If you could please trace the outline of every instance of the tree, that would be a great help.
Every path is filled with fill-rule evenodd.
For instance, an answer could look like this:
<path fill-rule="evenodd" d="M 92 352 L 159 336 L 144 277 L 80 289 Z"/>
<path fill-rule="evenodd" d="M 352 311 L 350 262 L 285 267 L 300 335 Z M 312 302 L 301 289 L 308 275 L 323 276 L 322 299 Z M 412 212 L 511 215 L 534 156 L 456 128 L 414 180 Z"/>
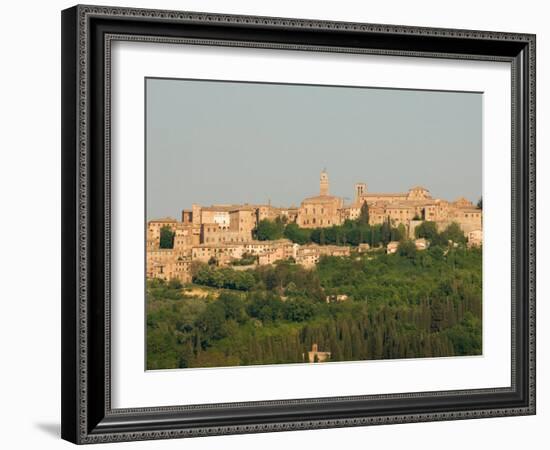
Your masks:
<path fill-rule="evenodd" d="M 182 289 L 183 285 L 180 280 L 176 278 L 173 278 L 169 280 L 168 286 L 173 289 Z"/>
<path fill-rule="evenodd" d="M 401 242 L 400 243 L 398 247 L 398 254 L 401 256 L 408 257 L 406 258 L 414 259 L 416 255 L 416 247 L 414 242 L 410 240 L 405 240 Z"/>
<path fill-rule="evenodd" d="M 389 222 L 389 218 L 387 218 L 383 223 L 381 227 L 380 234 L 381 232 L 381 240 L 384 245 L 386 245 L 390 242 L 391 236 L 391 227 Z"/>
<path fill-rule="evenodd" d="M 360 211 L 360 215 L 358 221 L 359 225 L 368 225 L 369 223 L 369 208 L 367 202 L 365 201 L 362 205 Z"/>
<path fill-rule="evenodd" d="M 443 238 L 447 241 L 451 241 L 455 243 L 459 243 L 463 244 L 466 243 L 466 238 L 461 228 L 456 222 L 452 222 L 441 234 Z"/>
<path fill-rule="evenodd" d="M 482 198 L 481 196 L 477 203 L 477 207 L 478 209 L 482 209 L 483 205 Z"/>
<path fill-rule="evenodd" d="M 407 232 L 406 228 L 404 224 L 400 223 L 394 233 L 394 240 L 401 241 L 405 240 L 407 237 Z"/>
<path fill-rule="evenodd" d="M 169 226 L 165 225 L 160 230 L 160 238 L 159 247 L 162 249 L 172 249 L 173 247 L 174 242 L 175 232 L 173 232 Z"/>
<path fill-rule="evenodd" d="M 282 239 L 284 230 L 284 225 L 282 221 L 278 218 L 274 221 L 264 219 L 259 222 L 255 230 L 255 234 L 257 239 L 262 241 L 267 240 L 273 240 Z"/>
<path fill-rule="evenodd" d="M 301 298 L 297 298 L 297 299 L 293 301 L 289 301 L 284 304 L 284 315 L 285 319 L 295 322 L 302 322 L 307 320 L 311 318 L 315 313 L 313 304 L 309 301 L 305 300 Z"/>
<path fill-rule="evenodd" d="M 324 228 L 320 230 L 319 239 L 319 243 L 320 245 L 324 245 L 326 244 L 326 240 Z"/>
<path fill-rule="evenodd" d="M 424 221 L 415 228 L 415 234 L 416 238 L 424 238 L 430 241 L 437 237 L 438 233 L 436 223 L 431 221 Z"/>
<path fill-rule="evenodd" d="M 311 242 L 311 230 L 307 229 L 300 228 L 296 223 L 290 223 L 285 226 L 284 232 L 284 237 L 290 240 L 295 243 L 302 245 Z"/>

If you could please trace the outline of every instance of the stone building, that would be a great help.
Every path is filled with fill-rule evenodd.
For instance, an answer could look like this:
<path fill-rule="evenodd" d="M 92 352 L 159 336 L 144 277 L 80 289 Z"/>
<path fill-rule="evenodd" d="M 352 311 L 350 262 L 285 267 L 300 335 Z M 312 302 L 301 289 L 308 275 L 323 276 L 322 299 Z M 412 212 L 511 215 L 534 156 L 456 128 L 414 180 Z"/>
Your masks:
<path fill-rule="evenodd" d="M 399 247 L 399 242 L 397 241 L 392 241 L 388 243 L 386 247 L 386 253 L 388 254 L 392 254 L 396 253 Z"/>
<path fill-rule="evenodd" d="M 233 261 L 243 258 L 244 255 L 249 255 L 258 257 L 258 265 L 272 264 L 277 261 L 296 257 L 297 249 L 299 246 L 286 239 L 272 241 L 251 241 L 228 243 L 204 243 L 192 247 L 191 252 L 192 260 L 207 263 L 214 259 L 219 266 L 224 266 L 229 264 Z"/>
<path fill-rule="evenodd" d="M 313 343 L 311 351 L 307 351 L 307 360 L 309 363 L 326 362 L 324 361 L 330 360 L 331 354 L 331 352 L 325 351 L 319 351 L 317 343 Z M 304 354 L 304 359 L 306 359 L 305 356 Z"/>
<path fill-rule="evenodd" d="M 287 239 L 278 239 L 280 240 L 266 241 L 250 241 L 244 244 L 245 252 L 250 255 L 259 256 L 277 249 L 281 248 L 285 259 L 291 258 L 295 258 L 298 246 L 298 245 Z"/>
<path fill-rule="evenodd" d="M 309 228 L 328 227 L 341 224 L 343 220 L 342 219 L 343 199 L 333 196 L 329 194 L 329 181 L 327 172 L 323 170 L 320 177 L 320 194 L 317 196 L 310 197 L 303 200 L 299 209 L 296 222 L 301 228 Z"/>
<path fill-rule="evenodd" d="M 232 260 L 241 259 L 245 251 L 245 247 L 243 243 L 204 243 L 196 246 L 193 246 L 191 250 L 192 260 L 205 263 L 209 263 L 211 259 L 214 259 L 218 265 L 228 265 Z"/>
<path fill-rule="evenodd" d="M 414 244 L 415 242 L 415 248 L 418 250 L 423 250 L 427 249 L 429 245 L 428 241 L 424 238 L 418 238 L 420 239 L 415 239 Z"/>
<path fill-rule="evenodd" d="M 155 249 L 147 252 L 146 263 L 146 272 L 147 278 L 153 278 L 162 279 L 166 281 L 173 279 L 177 279 L 183 282 L 191 282 L 191 272 L 190 267 L 192 259 L 190 251 L 188 254 L 179 253 L 173 249 Z"/>
<path fill-rule="evenodd" d="M 147 225 L 147 239 L 157 243 L 158 244 L 160 240 L 160 233 L 162 228 L 166 227 L 170 228 L 171 231 L 175 231 L 176 227 L 178 223 L 176 219 L 169 217 L 165 218 L 150 220 Z"/>
<path fill-rule="evenodd" d="M 327 245 L 309 244 L 300 246 L 297 250 L 295 259 L 296 263 L 308 268 L 314 267 L 319 261 L 321 256 L 333 256 L 348 257 L 351 253 L 351 248 L 347 246 Z"/>
<path fill-rule="evenodd" d="M 282 246 L 278 246 L 280 247 L 275 247 L 262 253 L 258 257 L 258 265 L 269 265 L 282 260 L 288 259 L 287 254 Z"/>
<path fill-rule="evenodd" d="M 369 193 L 365 183 L 356 183 L 355 188 L 355 201 L 352 207 L 360 209 L 361 205 L 366 202 L 369 207 L 369 224 L 381 224 L 388 220 L 394 226 L 405 225 L 409 238 L 414 238 L 414 228 L 424 221 L 430 221 L 435 222 L 439 231 L 443 230 L 453 222 L 457 223 L 466 235 L 473 230 L 482 229 L 482 210 L 475 207 L 472 202 L 462 197 L 451 203 L 442 199 L 433 198 L 428 190 L 421 186 L 415 186 L 405 193 Z"/>
<path fill-rule="evenodd" d="M 477 208 L 468 199 L 460 198 L 452 202 L 432 197 L 427 188 L 416 186 L 403 193 L 369 193 L 366 183 L 355 183 L 354 201 L 346 206 L 341 198 L 331 195 L 328 173 L 324 169 L 320 174 L 319 195 L 303 199 L 299 207 L 274 207 L 271 203 L 258 205 L 244 204 L 230 204 L 203 206 L 194 203 L 191 208 L 181 212 L 181 222 L 169 217 L 148 221 L 146 230 L 147 278 L 176 278 L 184 282 L 191 281 L 190 265 L 192 261 L 208 262 L 213 259 L 220 265 L 226 265 L 246 255 L 256 256 L 259 265 L 272 264 L 278 261 L 292 259 L 304 267 L 314 267 L 322 256 L 350 256 L 350 247 L 341 246 L 308 244 L 300 246 L 286 239 L 274 241 L 254 241 L 254 230 L 260 221 L 281 219 L 285 223 L 294 223 L 303 228 L 326 228 L 359 218 L 362 206 L 367 203 L 369 211 L 369 223 L 373 225 L 388 222 L 393 226 L 404 226 L 410 239 L 415 239 L 415 228 L 425 221 L 434 221 L 440 232 L 453 222 L 459 225 L 467 237 L 469 246 L 481 246 L 483 241 L 482 210 Z M 174 232 L 174 244 L 172 249 L 160 249 L 160 232 L 164 226 Z M 385 250 L 389 253 L 396 253 L 398 242 L 390 242 Z M 424 249 L 429 244 L 424 240 L 415 240 L 418 249 Z M 360 253 L 368 247 L 360 247 Z"/>
<path fill-rule="evenodd" d="M 246 232 L 234 231 L 229 228 L 222 228 L 218 223 L 202 223 L 200 230 L 200 242 L 206 244 L 221 244 L 251 241 L 252 235 L 251 231 Z"/>
<path fill-rule="evenodd" d="M 483 233 L 481 229 L 477 229 L 469 232 L 467 236 L 468 240 L 468 246 L 471 247 L 478 247 L 482 246 L 483 242 Z"/>

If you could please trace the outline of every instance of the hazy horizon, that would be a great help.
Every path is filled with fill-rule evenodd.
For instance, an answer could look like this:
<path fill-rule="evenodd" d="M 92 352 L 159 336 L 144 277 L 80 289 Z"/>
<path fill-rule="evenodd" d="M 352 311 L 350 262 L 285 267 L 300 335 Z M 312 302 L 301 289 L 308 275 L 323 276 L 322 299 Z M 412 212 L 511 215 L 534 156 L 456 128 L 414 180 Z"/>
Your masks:
<path fill-rule="evenodd" d="M 169 216 L 179 218 L 182 209 L 189 209 L 192 204 L 271 204 L 275 206 L 298 206 L 304 198 L 319 194 L 319 173 L 326 167 L 330 182 L 330 194 L 345 198 L 346 204 L 353 200 L 355 182 L 366 182 L 369 192 L 404 192 L 416 185 L 423 185 L 435 197 L 452 201 L 463 196 L 476 203 L 482 194 L 482 94 L 474 93 L 384 89 L 355 87 L 338 87 L 162 79 L 146 79 L 146 194 L 148 219 Z"/>

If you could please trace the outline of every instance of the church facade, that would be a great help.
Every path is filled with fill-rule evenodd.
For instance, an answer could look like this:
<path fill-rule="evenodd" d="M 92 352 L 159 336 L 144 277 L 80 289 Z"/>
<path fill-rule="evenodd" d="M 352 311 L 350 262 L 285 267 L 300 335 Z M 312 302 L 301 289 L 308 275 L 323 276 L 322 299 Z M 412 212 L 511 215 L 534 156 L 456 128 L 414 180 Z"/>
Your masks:
<path fill-rule="evenodd" d="M 329 194 L 329 181 L 327 172 L 323 170 L 320 176 L 320 195 L 307 198 L 302 201 L 298 213 L 296 223 L 303 228 L 310 228 L 329 227 L 335 225 L 340 225 L 342 222 L 342 217 L 343 199 Z"/>

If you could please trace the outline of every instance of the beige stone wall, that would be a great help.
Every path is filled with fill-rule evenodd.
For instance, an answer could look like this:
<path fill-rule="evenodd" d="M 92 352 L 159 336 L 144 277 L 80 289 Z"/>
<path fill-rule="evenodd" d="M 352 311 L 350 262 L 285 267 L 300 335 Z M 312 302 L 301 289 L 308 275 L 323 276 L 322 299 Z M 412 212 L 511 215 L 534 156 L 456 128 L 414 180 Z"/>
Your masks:
<path fill-rule="evenodd" d="M 201 224 L 202 210 L 201 206 L 197 204 L 193 204 L 192 207 L 192 213 L 191 217 L 193 225 L 198 226 Z"/>
<path fill-rule="evenodd" d="M 201 225 L 206 224 L 216 224 L 221 227 L 219 228 L 228 229 L 230 224 L 230 215 L 229 211 L 221 209 L 209 208 L 202 208 L 200 221 Z"/>
<path fill-rule="evenodd" d="M 251 231 L 244 232 L 236 231 L 230 231 L 230 229 L 220 227 L 217 223 L 205 223 L 201 225 L 201 231 L 200 244 L 221 244 L 242 243 L 251 240 L 252 236 Z"/>
<path fill-rule="evenodd" d="M 469 232 L 467 236 L 468 242 L 468 246 L 471 247 L 478 247 L 482 246 L 483 242 L 483 233 L 481 229 L 477 229 Z"/>
<path fill-rule="evenodd" d="M 360 216 L 361 210 L 361 206 L 353 205 L 351 206 L 345 207 L 341 209 L 341 222 L 344 222 L 346 220 L 357 220 Z"/>
<path fill-rule="evenodd" d="M 252 230 L 256 227 L 257 223 L 257 216 L 256 209 L 250 208 L 245 209 L 237 209 L 229 212 L 230 216 L 229 230 L 232 232 L 237 232 L 247 234 L 252 236 Z"/>
<path fill-rule="evenodd" d="M 171 249 L 159 249 L 157 250 L 147 252 L 146 263 L 147 278 L 156 278 L 168 281 L 172 279 L 177 279 L 183 282 L 187 282 L 191 281 L 191 274 L 190 269 L 191 259 L 190 255 L 184 255 Z"/>
<path fill-rule="evenodd" d="M 304 200 L 302 203 L 298 213 L 297 222 L 298 225 L 303 228 L 317 228 L 330 227 L 335 225 L 339 225 L 343 222 L 340 210 L 343 208 L 343 201 L 339 198 L 330 196 L 324 197 L 319 196 Z"/>
<path fill-rule="evenodd" d="M 213 257 L 217 260 L 220 265 L 228 264 L 232 260 L 241 258 L 246 254 L 257 256 L 259 257 L 259 264 L 271 264 L 279 260 L 295 257 L 297 245 L 286 239 L 275 241 L 249 241 L 240 243 L 228 244 L 201 244 L 192 248 L 192 260 L 206 263 Z"/>
<path fill-rule="evenodd" d="M 174 243 L 174 249 L 178 249 L 182 250 L 191 248 L 194 242 L 193 235 L 193 227 L 191 223 L 178 223 L 175 230 Z"/>
<path fill-rule="evenodd" d="M 348 246 L 324 245 L 323 246 L 315 244 L 309 244 L 298 247 L 295 258 L 297 263 L 307 268 L 315 266 L 319 261 L 321 256 L 335 256 L 346 257 L 351 255 L 351 248 Z"/>
<path fill-rule="evenodd" d="M 285 253 L 285 256 L 288 257 L 294 256 L 294 248 L 297 246 L 287 239 L 279 239 L 281 240 L 269 241 L 251 241 L 244 243 L 245 252 L 252 255 L 258 256 L 267 252 L 269 252 L 277 248 L 282 248 Z"/>
<path fill-rule="evenodd" d="M 281 247 L 276 247 L 258 256 L 258 261 L 259 265 L 267 265 L 275 263 L 277 261 L 284 260 L 288 258 L 287 253 L 284 247 L 280 246 Z"/>
<path fill-rule="evenodd" d="M 160 231 L 163 227 L 167 226 L 173 231 L 175 231 L 177 224 L 177 220 L 172 218 L 166 218 L 162 219 L 153 220 L 149 221 L 147 225 L 147 239 L 156 240 L 160 240 Z"/>
<path fill-rule="evenodd" d="M 369 205 L 369 225 L 378 225 L 384 223 L 385 220 L 387 220 L 387 214 L 386 216 L 385 206 Z"/>
<path fill-rule="evenodd" d="M 215 258 L 222 265 L 227 263 L 233 259 L 240 259 L 245 252 L 245 248 L 243 244 L 226 244 L 222 245 L 202 244 L 192 248 L 192 260 L 207 263 L 209 262 L 211 258 Z"/>
<path fill-rule="evenodd" d="M 415 218 L 416 210 L 413 206 L 409 206 L 401 204 L 399 205 L 389 205 L 385 210 L 385 216 L 389 218 L 392 226 L 396 227 L 402 224 L 407 227 L 412 219 Z"/>
<path fill-rule="evenodd" d="M 407 193 L 368 193 L 360 197 L 359 202 L 362 203 L 366 201 L 370 205 L 371 203 L 382 202 L 389 202 L 387 203 L 405 201 L 407 200 Z"/>

